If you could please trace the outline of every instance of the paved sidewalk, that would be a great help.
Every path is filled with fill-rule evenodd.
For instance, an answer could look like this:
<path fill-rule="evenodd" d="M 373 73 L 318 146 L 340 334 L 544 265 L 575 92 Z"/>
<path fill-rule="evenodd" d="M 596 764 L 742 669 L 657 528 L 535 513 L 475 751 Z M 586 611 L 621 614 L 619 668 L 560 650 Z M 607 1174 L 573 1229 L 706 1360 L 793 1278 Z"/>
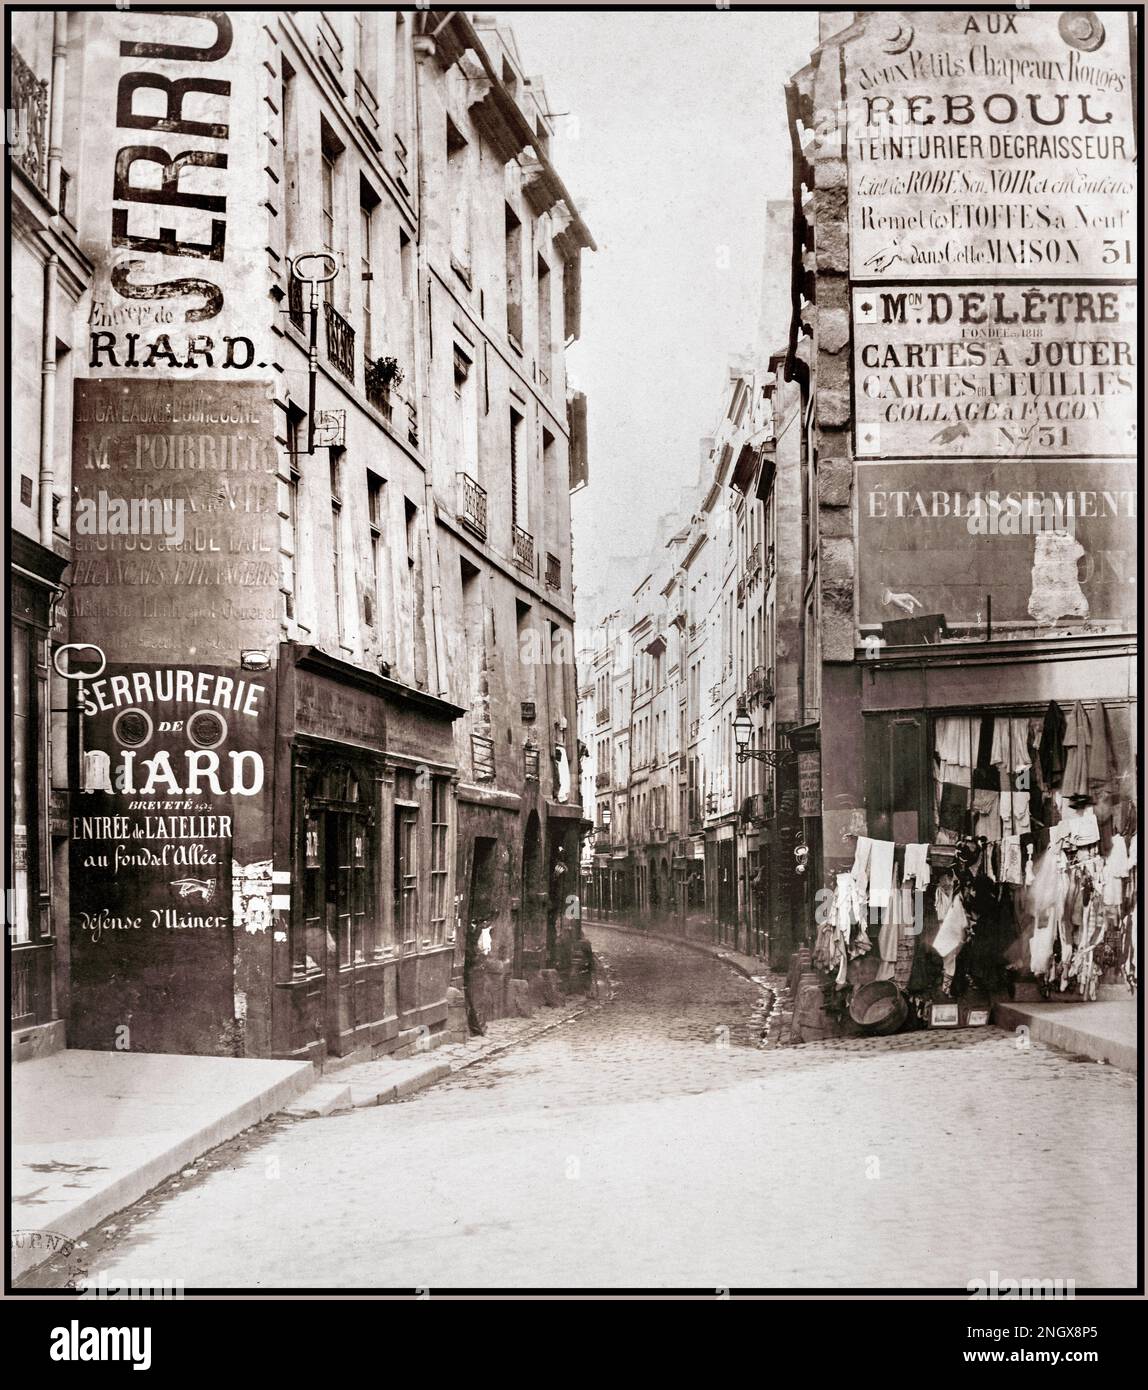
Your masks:
<path fill-rule="evenodd" d="M 13 1155 L 12 1186 L 13 1276 L 14 1280 L 54 1253 L 48 1236 L 75 1237 L 131 1203 L 208 1150 L 279 1110 L 309 1084 L 315 1071 L 310 1063 L 107 1051 L 68 1050 L 22 1063 L 11 1068 Z"/>
<path fill-rule="evenodd" d="M 1049 1002 L 1026 1004 L 1006 1000 L 995 1004 L 991 1020 L 1003 1028 L 1029 1027 L 1032 1039 L 1096 1061 L 1105 1062 L 1133 1073 L 1138 1073 L 1138 1004 L 1134 997 L 1123 1000 L 1061 1003 Z"/>

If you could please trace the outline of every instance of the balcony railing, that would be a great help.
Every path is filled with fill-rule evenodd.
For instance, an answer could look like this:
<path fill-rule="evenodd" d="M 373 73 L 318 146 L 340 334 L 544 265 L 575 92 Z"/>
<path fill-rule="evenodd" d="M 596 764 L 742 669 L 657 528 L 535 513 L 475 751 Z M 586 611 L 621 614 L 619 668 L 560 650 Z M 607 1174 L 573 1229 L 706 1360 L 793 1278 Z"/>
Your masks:
<path fill-rule="evenodd" d="M 757 542 L 752 548 L 747 558 L 746 567 L 746 576 L 748 580 L 755 576 L 761 569 L 761 543 Z"/>
<path fill-rule="evenodd" d="M 329 362 L 349 380 L 353 383 L 355 379 L 355 360 L 354 353 L 355 331 L 330 302 L 324 301 L 324 314 L 326 326 L 326 336 L 327 354 Z"/>
<path fill-rule="evenodd" d="M 596 724 L 603 725 L 610 722 L 610 712 L 609 708 L 603 708 L 596 711 Z"/>
<path fill-rule="evenodd" d="M 534 537 L 522 528 L 515 524 L 512 528 L 512 535 L 513 557 L 518 566 L 533 574 L 535 569 L 534 548 Z"/>
<path fill-rule="evenodd" d="M 487 535 L 487 492 L 473 477 L 461 470 L 457 474 L 459 485 L 459 505 L 458 520 L 481 539 L 485 539 Z"/>
<path fill-rule="evenodd" d="M 595 778 L 595 786 L 597 790 L 602 790 L 609 789 L 611 785 L 611 777 L 609 772 L 598 772 Z"/>
<path fill-rule="evenodd" d="M 561 566 L 559 558 L 548 552 L 546 561 L 545 582 L 548 589 L 561 590 Z"/>
<path fill-rule="evenodd" d="M 42 191 L 47 189 L 46 131 L 48 107 L 48 81 L 38 78 L 16 49 L 12 47 L 10 73 L 12 110 L 8 118 L 14 121 L 14 129 L 9 132 L 12 158 Z"/>
<path fill-rule="evenodd" d="M 773 670 L 764 666 L 757 666 L 748 675 L 746 685 L 746 692 L 747 703 L 754 704 L 759 702 L 764 704 L 772 701 L 774 697 Z"/>
<path fill-rule="evenodd" d="M 384 378 L 376 363 L 369 356 L 364 356 L 364 377 L 365 393 L 369 404 L 380 412 L 388 422 L 393 419 L 393 401 L 391 385 Z"/>

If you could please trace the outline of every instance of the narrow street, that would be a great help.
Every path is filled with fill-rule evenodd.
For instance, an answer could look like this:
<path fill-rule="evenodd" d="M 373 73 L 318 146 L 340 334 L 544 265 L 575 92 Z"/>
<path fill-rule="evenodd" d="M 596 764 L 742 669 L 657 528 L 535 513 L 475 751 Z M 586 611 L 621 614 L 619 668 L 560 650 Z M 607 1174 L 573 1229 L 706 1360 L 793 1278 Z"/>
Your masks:
<path fill-rule="evenodd" d="M 90 1278 L 182 1280 L 185 1288 L 562 1287 L 960 1287 L 989 1276 L 1075 1279 L 1077 1290 L 1135 1282 L 1135 1077 L 988 1029 L 820 1044 L 769 1052 L 754 1045 L 747 1021 L 760 989 L 719 961 L 665 941 L 595 926 L 588 933 L 610 967 L 614 996 L 565 1027 L 469 1070 L 406 1102 L 321 1119 L 273 1121 L 220 1149 L 191 1176 L 168 1184 L 87 1237 Z"/>

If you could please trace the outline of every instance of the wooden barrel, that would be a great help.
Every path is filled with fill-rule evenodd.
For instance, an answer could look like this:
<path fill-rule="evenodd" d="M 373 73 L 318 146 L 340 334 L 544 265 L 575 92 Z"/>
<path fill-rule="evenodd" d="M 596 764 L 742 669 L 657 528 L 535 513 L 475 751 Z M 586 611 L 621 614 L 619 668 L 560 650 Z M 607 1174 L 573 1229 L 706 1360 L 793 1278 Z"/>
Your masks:
<path fill-rule="evenodd" d="M 825 1007 L 825 984 L 816 972 L 809 971 L 801 973 L 796 992 L 792 1028 L 793 1037 L 803 1041 L 815 1041 L 831 1036 L 834 1027 Z"/>

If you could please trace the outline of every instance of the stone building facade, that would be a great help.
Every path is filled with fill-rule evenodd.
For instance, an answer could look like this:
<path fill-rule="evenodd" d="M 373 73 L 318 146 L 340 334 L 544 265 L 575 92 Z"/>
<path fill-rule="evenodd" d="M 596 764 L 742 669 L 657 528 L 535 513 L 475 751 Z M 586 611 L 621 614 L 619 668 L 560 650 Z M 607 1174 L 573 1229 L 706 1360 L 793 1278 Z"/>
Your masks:
<path fill-rule="evenodd" d="M 79 151 L 73 138 L 77 57 L 65 13 L 23 11 L 13 15 L 9 58 L 10 266 L 13 283 L 9 337 L 10 391 L 9 517 L 11 682 L 7 733 L 13 757 L 7 834 L 6 917 L 10 947 L 10 1019 L 16 1058 L 60 1046 L 68 1003 L 69 910 L 67 685 L 53 659 L 67 635 L 66 574 L 71 557 L 69 512 L 73 379 L 83 366 L 85 346 L 80 307 L 85 302 L 94 269 L 78 239 L 75 187 Z"/>
<path fill-rule="evenodd" d="M 974 11 L 913 11 L 909 30 L 881 11 L 843 11 L 821 17 L 821 44 L 787 90 L 794 160 L 793 323 L 784 376 L 800 388 L 805 455 L 805 595 L 800 744 L 821 768 L 805 830 L 822 841 L 806 883 L 811 894 L 852 863 L 856 835 L 932 844 L 939 828 L 933 777 L 936 723 L 942 715 L 1043 715 L 1050 702 L 1106 711 L 1127 791 L 1136 765 L 1136 374 L 1131 365 L 1138 313 L 1127 237 L 1134 223 L 1136 28 L 1131 14 L 1021 10 L 1006 18 Z M 1064 336 L 1101 344 L 1084 350 L 1093 369 L 1062 375 L 1048 369 Z M 1026 510 L 1034 497 L 1045 527 L 996 525 L 995 515 Z M 938 79 L 924 84 L 907 74 L 929 70 Z"/>
<path fill-rule="evenodd" d="M 78 267 L 89 266 L 90 293 L 69 279 L 68 331 L 82 334 L 74 392 L 60 410 L 71 426 L 74 502 L 57 520 L 73 545 L 64 635 L 99 650 L 71 699 L 70 920 L 68 1040 L 71 1045 L 265 1056 L 324 1059 L 421 1046 L 447 1033 L 450 982 L 463 982 L 467 925 L 507 865 L 475 865 L 475 837 L 508 847 L 517 875 L 530 863 L 529 908 L 503 894 L 492 960 L 529 973 L 555 961 L 547 866 L 561 842 L 575 863 L 579 822 L 572 628 L 568 490 L 585 482 L 585 402 L 567 390 L 562 348 L 578 332 L 578 256 L 592 242 L 549 159 L 546 104 L 522 71 L 511 37 L 453 11 L 158 14 L 128 10 L 68 16 L 65 146 Z"/>

